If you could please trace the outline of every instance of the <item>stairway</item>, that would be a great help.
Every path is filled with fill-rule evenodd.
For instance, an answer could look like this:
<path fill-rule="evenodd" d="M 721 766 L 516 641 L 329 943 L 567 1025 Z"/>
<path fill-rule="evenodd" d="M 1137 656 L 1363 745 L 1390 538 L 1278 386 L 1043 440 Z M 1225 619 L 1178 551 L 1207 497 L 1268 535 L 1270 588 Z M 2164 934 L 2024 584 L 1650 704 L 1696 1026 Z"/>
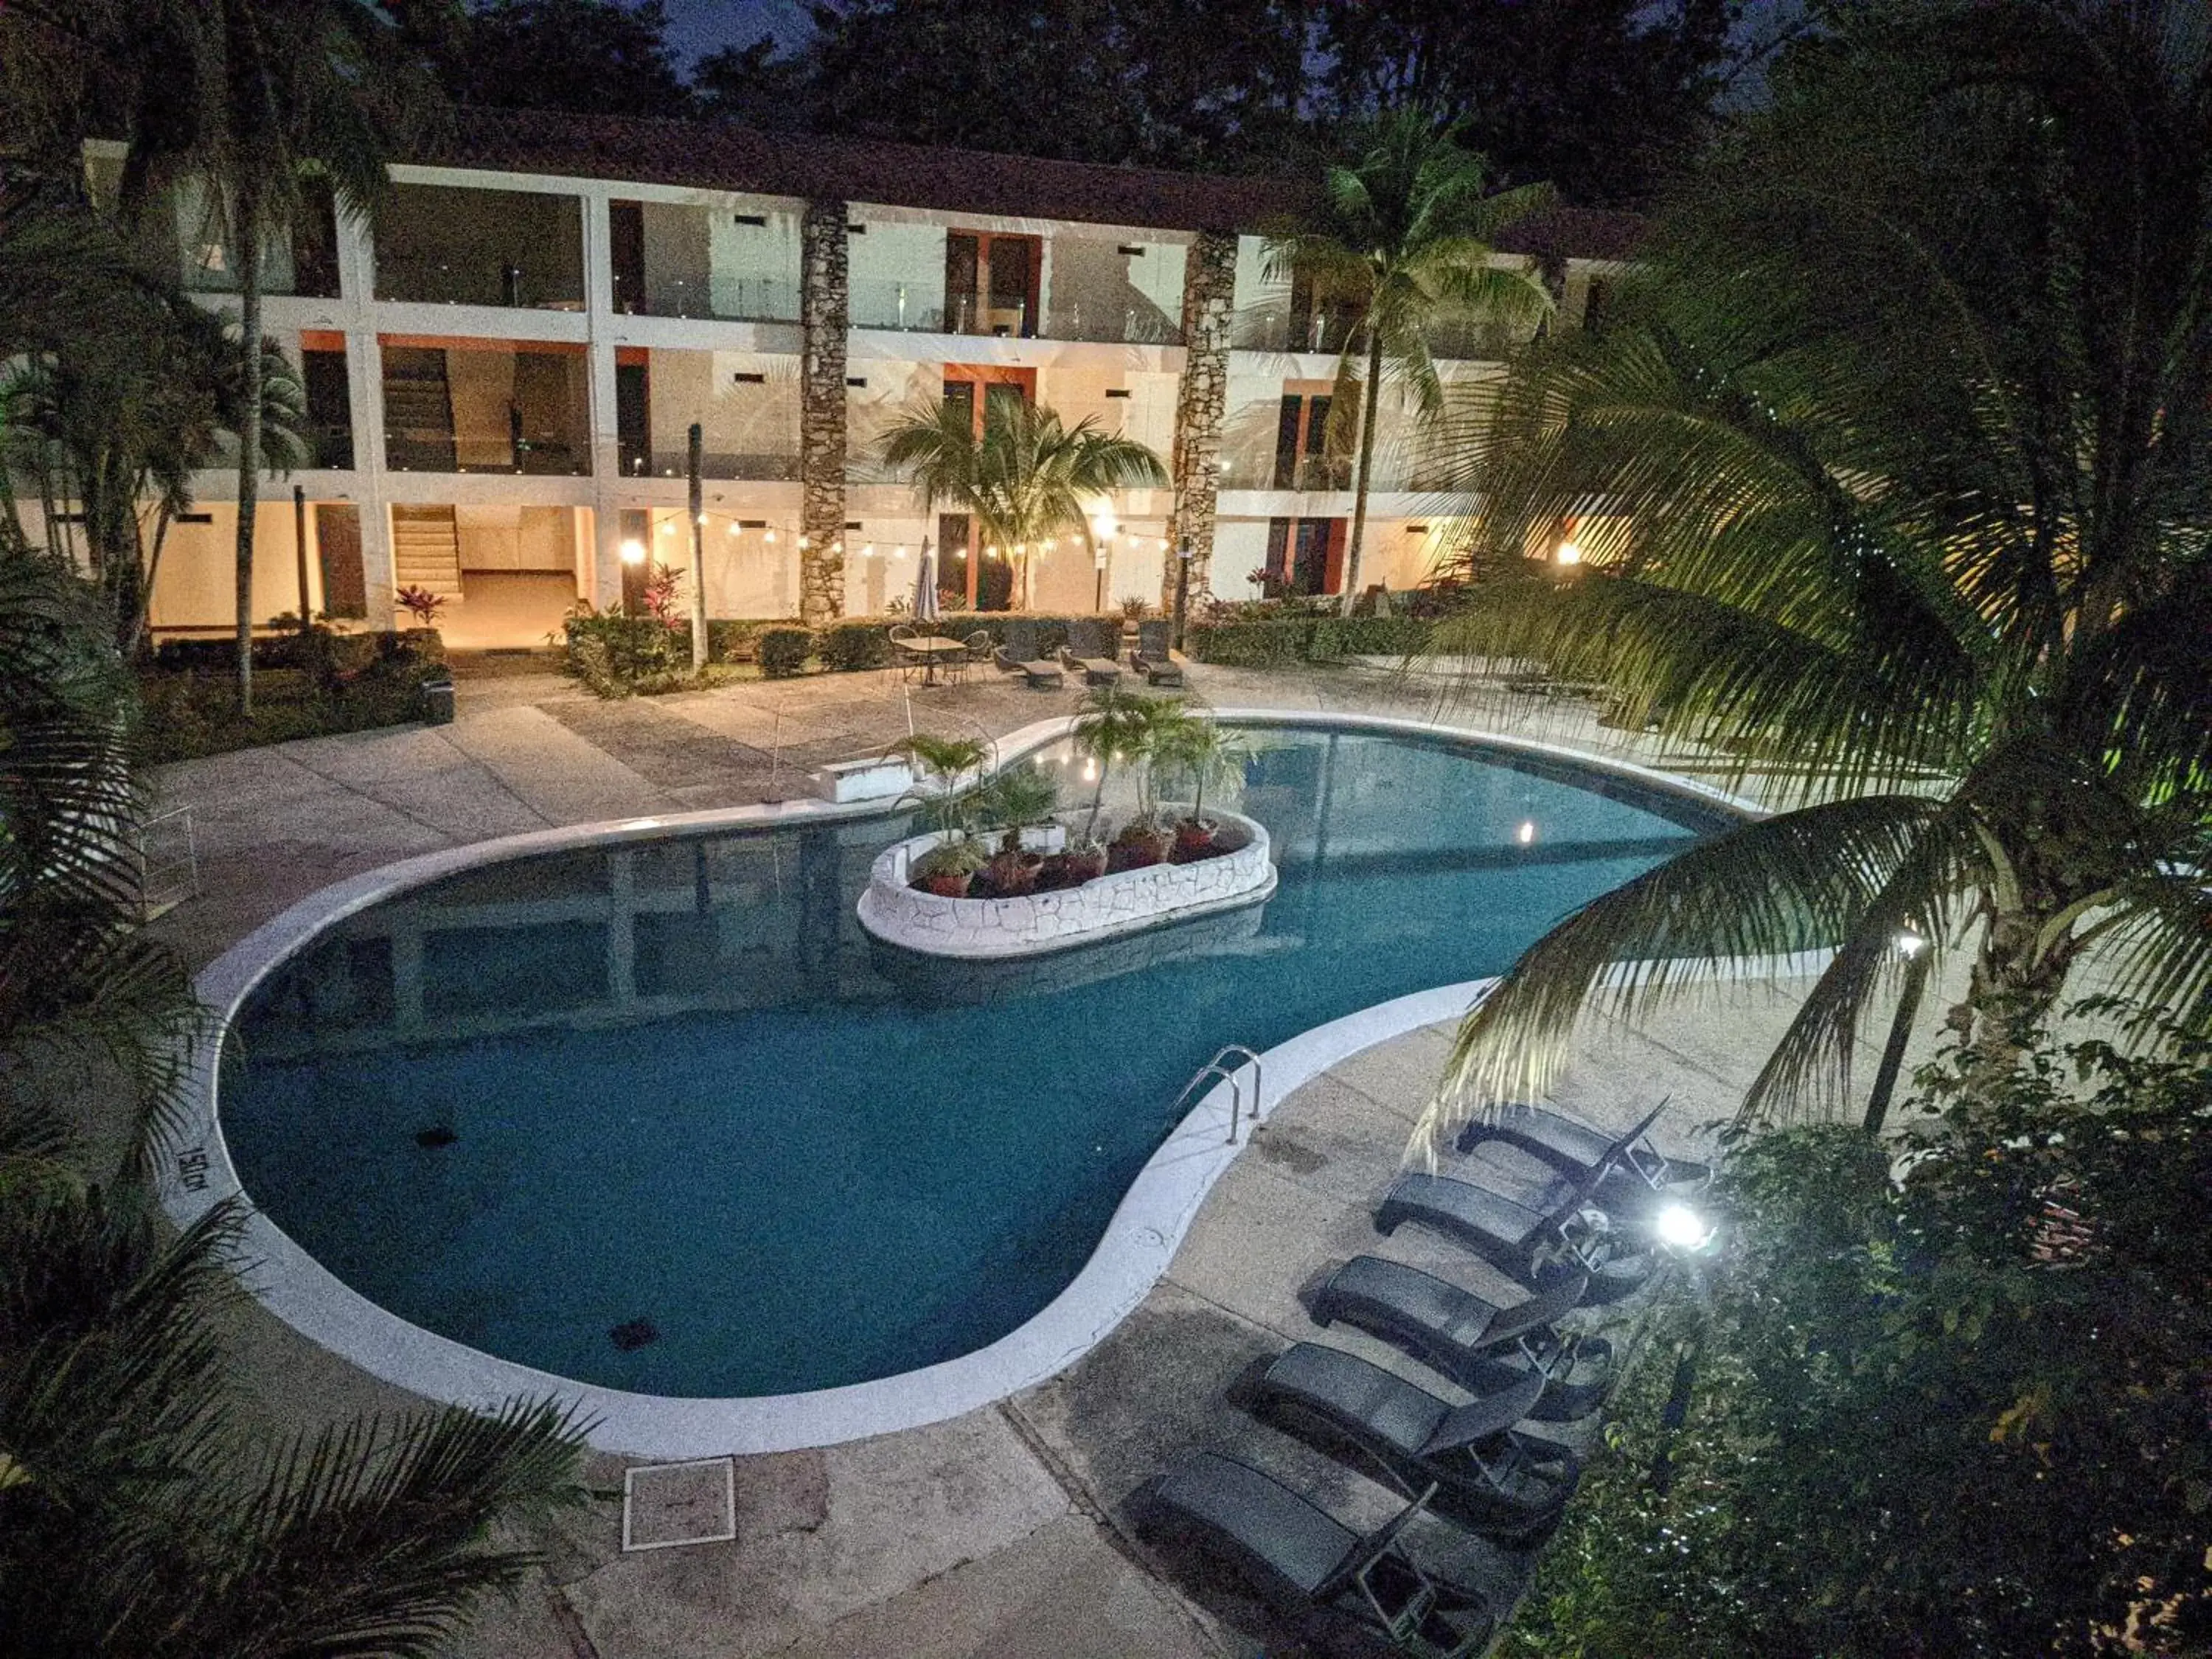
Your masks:
<path fill-rule="evenodd" d="M 456 470 L 454 425 L 445 352 L 441 349 L 386 347 L 382 349 L 385 438 L 387 465 L 395 471 L 453 471 Z"/>
<path fill-rule="evenodd" d="M 452 506 L 394 505 L 392 509 L 395 586 L 401 587 L 417 586 L 457 599 L 462 593 L 455 510 Z"/>

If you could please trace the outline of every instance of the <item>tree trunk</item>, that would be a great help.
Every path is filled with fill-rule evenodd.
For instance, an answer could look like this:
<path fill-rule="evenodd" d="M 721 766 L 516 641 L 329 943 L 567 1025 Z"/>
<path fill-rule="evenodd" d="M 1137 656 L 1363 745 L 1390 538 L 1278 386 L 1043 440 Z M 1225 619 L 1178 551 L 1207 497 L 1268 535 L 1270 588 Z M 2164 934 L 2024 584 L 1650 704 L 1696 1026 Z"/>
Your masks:
<path fill-rule="evenodd" d="M 151 601 L 173 514 L 166 501 L 158 510 L 152 550 L 146 560 L 143 577 L 139 587 L 138 603 L 124 648 L 126 659 L 136 659 L 148 631 Z"/>
<path fill-rule="evenodd" d="M 234 235 L 238 246 L 238 268 L 241 303 L 241 347 L 244 366 L 243 408 L 239 433 L 239 473 L 235 568 L 237 680 L 240 717 L 252 715 L 252 653 L 253 550 L 263 415 L 260 211 L 260 193 L 249 172 L 237 191 Z"/>
<path fill-rule="evenodd" d="M 1366 380 L 1363 391 L 1360 443 L 1355 491 L 1354 512 L 1346 559 L 1342 615 L 1352 616 L 1360 587 L 1361 564 L 1373 454 L 1379 417 L 1379 394 L 1382 361 L 1382 345 L 1379 331 L 1370 319 Z"/>
<path fill-rule="evenodd" d="M 2038 936 L 2063 907 L 2056 903 L 2042 910 L 1989 905 L 1986 928 L 1965 998 L 1950 1009 L 1945 1023 L 1959 1035 L 1971 1074 L 1992 1079 L 2013 1069 L 2061 997 L 2068 971 L 2081 947 L 2070 930 L 2049 946 L 2038 950 Z"/>

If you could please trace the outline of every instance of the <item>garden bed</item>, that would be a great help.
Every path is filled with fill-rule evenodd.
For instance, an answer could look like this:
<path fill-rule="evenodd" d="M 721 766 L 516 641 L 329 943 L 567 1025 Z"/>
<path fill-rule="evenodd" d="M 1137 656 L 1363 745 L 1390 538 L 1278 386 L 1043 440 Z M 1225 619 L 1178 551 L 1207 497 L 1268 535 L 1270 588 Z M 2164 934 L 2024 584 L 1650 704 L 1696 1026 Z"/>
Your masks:
<path fill-rule="evenodd" d="M 1109 872 L 1074 885 L 1005 896 L 950 896 L 914 886 L 913 866 L 945 838 L 940 831 L 896 842 L 877 858 L 857 909 L 860 922 L 872 936 L 890 945 L 928 955 L 992 959 L 1042 953 L 1207 913 L 1261 902 L 1272 895 L 1277 883 L 1267 832 L 1261 823 L 1237 814 L 1218 811 L 1209 815 L 1218 825 L 1215 844 L 1201 854 L 1171 854 L 1163 861 Z"/>

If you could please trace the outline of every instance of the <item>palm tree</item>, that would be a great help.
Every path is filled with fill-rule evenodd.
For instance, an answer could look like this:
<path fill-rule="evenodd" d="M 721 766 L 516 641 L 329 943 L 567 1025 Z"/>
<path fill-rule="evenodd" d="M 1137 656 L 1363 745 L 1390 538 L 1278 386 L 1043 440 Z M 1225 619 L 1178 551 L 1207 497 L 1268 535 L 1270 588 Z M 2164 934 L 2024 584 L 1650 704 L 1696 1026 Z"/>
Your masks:
<path fill-rule="evenodd" d="M 1422 415 L 1433 418 L 1444 410 L 1444 392 L 1427 339 L 1441 323 L 1477 318 L 1511 323 L 1540 318 L 1551 303 L 1540 283 L 1528 274 L 1493 265 L 1491 242 L 1502 228 L 1549 203 L 1549 188 L 1537 185 L 1487 194 L 1488 165 L 1457 143 L 1462 123 L 1444 121 L 1426 107 L 1411 106 L 1381 116 L 1356 137 L 1356 161 L 1326 169 L 1321 205 L 1302 220 L 1280 225 L 1267 241 L 1265 270 L 1271 281 L 1305 280 L 1316 304 L 1346 313 L 1350 324 L 1339 358 L 1328 437 L 1334 453 L 1357 448 L 1353 519 L 1346 555 L 1343 610 L 1349 616 L 1358 597 L 1378 417 L 1379 390 L 1388 367 L 1412 389 Z"/>
<path fill-rule="evenodd" d="M 1506 569 L 1468 614 L 1439 628 L 1435 649 L 1547 659 L 1571 678 L 1611 680 L 1677 735 L 1793 781 L 1787 811 L 1729 831 L 1585 907 L 1534 944 L 1467 1021 L 1432 1123 L 1544 1087 L 1587 1005 L 1632 1011 L 1683 979 L 1693 957 L 1749 958 L 1823 942 L 1837 951 L 1743 1103 L 1747 1120 L 1833 1109 L 1844 1100 L 1855 1035 L 1909 970 L 1899 936 L 1925 939 L 1911 980 L 1954 949 L 1973 951 L 1971 983 L 1949 1019 L 1979 1073 L 2007 1069 L 2088 957 L 2105 982 L 2201 1036 L 2212 1027 L 2212 685 L 2204 655 L 2212 631 L 2212 50 L 2177 10 L 2003 0 L 1875 14 L 1785 85 L 1785 94 L 1694 180 L 1662 228 L 1645 283 L 1599 337 L 1550 342 L 1516 367 L 1472 465 L 1488 496 L 1480 550 Z M 1593 517 L 1607 561 L 1570 569 L 1526 558 L 1575 514 Z"/>
<path fill-rule="evenodd" d="M 1156 729 L 1181 708 L 1175 701 L 1124 690 L 1115 681 L 1086 692 L 1071 735 L 1076 749 L 1092 761 L 1096 769 L 1093 794 L 1081 840 L 1086 845 L 1094 844 L 1109 771 L 1115 763 L 1139 764 L 1148 757 Z"/>
<path fill-rule="evenodd" d="M 1099 430 L 1091 416 L 1068 428 L 1056 412 L 1016 399 L 988 399 L 979 438 L 966 404 L 939 402 L 916 410 L 886 432 L 880 450 L 885 464 L 905 475 L 928 509 L 941 501 L 955 502 L 972 514 L 986 543 L 1005 547 L 1019 557 L 1032 553 L 1060 532 L 1073 531 L 1097 556 L 1090 516 L 1093 507 L 1117 489 L 1162 487 L 1169 477 L 1158 456 L 1140 442 Z M 1024 604 L 1027 603 L 1029 562 L 1025 557 Z"/>
<path fill-rule="evenodd" d="M 85 82 L 81 105 L 101 111 L 131 146 L 121 188 L 125 216 L 142 220 L 182 179 L 198 179 L 220 206 L 236 264 L 243 360 L 261 360 L 264 243 L 305 209 L 307 180 L 326 182 L 340 214 L 372 220 L 388 185 L 386 159 L 416 118 L 426 83 L 400 57 L 394 27 L 365 0 L 160 0 L 146 8 L 60 0 L 28 0 L 11 9 L 16 34 Z M 238 420 L 239 477 L 235 592 L 240 710 L 251 714 L 252 581 L 258 481 L 265 458 L 261 380 L 248 376 Z"/>
<path fill-rule="evenodd" d="M 139 646 L 167 534 L 175 518 L 192 507 L 191 475 L 214 459 L 221 437 L 237 431 L 246 393 L 245 362 L 235 336 L 221 316 L 191 303 L 179 292 L 148 289 L 122 293 L 107 324 L 27 359 L 0 381 L 0 453 L 21 475 L 38 480 L 47 523 L 60 526 L 73 512 L 84 524 L 85 565 L 109 599 L 118 647 L 129 657 Z M 287 470 L 307 459 L 304 397 L 298 379 L 274 342 L 264 341 L 261 380 L 264 455 L 274 470 Z"/>

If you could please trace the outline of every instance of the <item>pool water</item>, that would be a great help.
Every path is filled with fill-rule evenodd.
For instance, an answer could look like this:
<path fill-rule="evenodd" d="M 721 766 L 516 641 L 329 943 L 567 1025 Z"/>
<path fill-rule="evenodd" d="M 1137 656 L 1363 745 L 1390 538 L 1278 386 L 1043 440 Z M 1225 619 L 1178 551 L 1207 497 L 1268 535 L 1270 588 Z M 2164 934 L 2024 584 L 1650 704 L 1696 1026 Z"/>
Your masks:
<path fill-rule="evenodd" d="M 1281 883 L 1264 908 L 1061 954 L 987 981 L 873 946 L 852 915 L 874 853 L 908 830 L 903 816 L 585 849 L 490 865 L 392 899 L 339 924 L 265 981 L 244 1010 L 222 1098 L 229 1149 L 252 1199 L 342 1280 L 397 1316 L 476 1348 L 575 1380 L 651 1394 L 722 1397 L 798 1392 L 882 1377 L 975 1351 L 1035 1316 L 1082 1267 L 1134 1176 L 1166 1135 L 1182 1085 L 1225 1042 L 1264 1049 L 1316 1024 L 1407 993 L 1496 973 L 1559 917 L 1721 825 L 1716 812 L 1593 774 L 1465 744 L 1316 728 L 1255 728 L 1238 806 L 1273 834 Z M 1077 797 L 1079 762 L 1048 754 Z"/>

